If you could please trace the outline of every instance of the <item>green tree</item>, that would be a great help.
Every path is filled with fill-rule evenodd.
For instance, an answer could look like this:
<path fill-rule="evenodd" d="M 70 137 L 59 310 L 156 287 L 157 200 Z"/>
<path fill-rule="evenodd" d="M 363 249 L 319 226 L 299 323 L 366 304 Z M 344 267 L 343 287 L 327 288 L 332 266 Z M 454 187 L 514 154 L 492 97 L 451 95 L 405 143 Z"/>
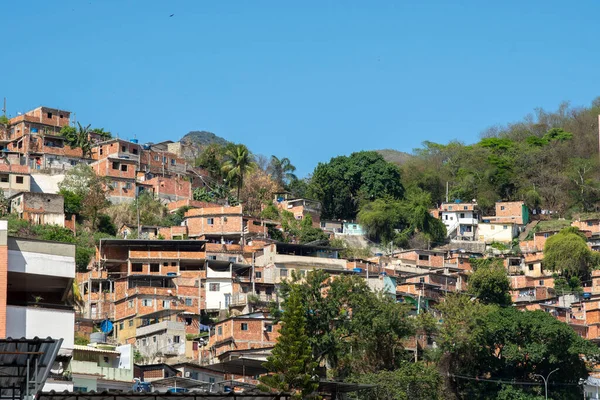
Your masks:
<path fill-rule="evenodd" d="M 447 297 L 444 303 L 439 305 L 443 322 L 437 338 L 442 354 L 439 364 L 442 374 L 447 376 L 447 390 L 451 391 L 459 398 L 496 398 L 497 393 L 502 389 L 498 381 L 509 382 L 514 380 L 524 382 L 536 380 L 534 374 L 546 375 L 555 368 L 560 368 L 561 373 L 553 375 L 553 381 L 561 384 L 553 386 L 554 398 L 575 399 L 582 395 L 575 390 L 580 378 L 585 378 L 588 374 L 585 360 L 597 360 L 598 348 L 590 342 L 583 339 L 569 326 L 543 311 L 521 311 L 513 307 L 500 307 L 493 305 L 484 305 L 477 301 L 473 301 L 467 296 L 455 295 Z M 529 395 L 541 395 L 542 386 L 528 386 L 521 389 Z M 486 378 L 479 381 L 472 379 L 463 379 L 464 376 L 474 378 Z"/>
<path fill-rule="evenodd" d="M 402 205 L 401 201 L 388 198 L 386 199 L 377 199 L 364 205 L 361 209 L 358 215 L 358 220 L 363 227 L 370 238 L 378 242 L 386 244 L 392 242 L 396 236 L 396 229 L 402 230 L 406 228 L 407 224 L 402 213 Z"/>
<path fill-rule="evenodd" d="M 97 177 L 93 169 L 88 165 L 84 163 L 79 163 L 67 172 L 64 179 L 57 185 L 61 191 L 66 191 L 74 193 L 75 195 L 83 197 L 89 190 L 90 185 Z"/>
<path fill-rule="evenodd" d="M 568 227 L 547 239 L 544 248 L 544 258 L 543 263 L 546 268 L 551 270 L 561 272 L 565 277 L 575 276 L 586 278 L 589 274 L 592 267 L 598 265 L 599 259 L 597 253 L 592 252 L 585 240 L 576 228 Z"/>
<path fill-rule="evenodd" d="M 293 287 L 290 291 L 284 307 L 283 317 L 281 321 L 280 335 L 272 352 L 264 366 L 272 373 L 260 378 L 262 384 L 272 389 L 293 394 L 293 397 L 298 399 L 317 398 L 316 391 L 318 387 L 318 377 L 316 373 L 317 364 L 313 358 L 308 335 L 305 329 L 306 323 L 306 309 L 303 304 L 301 294 L 297 288 Z"/>
<path fill-rule="evenodd" d="M 58 193 L 63 196 L 64 202 L 64 209 L 65 213 L 72 215 L 78 215 L 81 211 L 83 196 L 82 194 L 76 193 L 69 190 L 64 189 L 60 189 Z"/>
<path fill-rule="evenodd" d="M 300 224 L 300 228 L 299 241 L 302 244 L 308 243 L 316 241 L 329 241 L 329 236 L 319 228 L 313 226 L 313 221 L 311 215 L 307 214 L 302 220 Z"/>
<path fill-rule="evenodd" d="M 510 283 L 505 269 L 500 259 L 496 259 L 496 262 L 492 264 L 478 267 L 469 277 L 469 292 L 484 304 L 495 304 L 501 306 L 510 306 L 512 303 L 510 292 Z"/>
<path fill-rule="evenodd" d="M 308 196 L 318 200 L 322 203 L 322 219 L 355 219 L 361 202 L 374 200 L 378 198 L 390 197 L 399 199 L 404 195 L 404 188 L 401 182 L 400 170 L 394 165 L 385 161 L 382 156 L 375 152 L 365 151 L 333 158 L 327 163 L 319 163 L 315 169 L 309 185 Z"/>
<path fill-rule="evenodd" d="M 420 362 L 416 363 L 408 362 L 403 362 L 399 368 L 392 370 L 386 370 L 352 376 L 350 381 L 363 384 L 375 385 L 375 388 L 358 392 L 356 398 L 360 400 L 433 400 L 446 398 L 442 392 L 443 380 L 434 365 L 430 365 Z"/>
<path fill-rule="evenodd" d="M 107 200 L 107 191 L 105 183 L 104 185 L 104 180 L 98 177 L 94 177 L 94 179 L 90 180 L 87 192 L 83 198 L 81 205 L 81 210 L 80 214 L 88 220 L 92 231 L 96 231 L 101 212 L 107 208 L 111 203 Z"/>
<path fill-rule="evenodd" d="M 222 171 L 226 174 L 227 178 L 231 184 L 235 184 L 237 188 L 237 199 L 240 200 L 240 192 L 244 184 L 244 177 L 253 170 L 256 165 L 254 161 L 254 158 L 246 146 L 242 144 L 238 144 L 231 148 L 228 148 L 225 154 L 225 161 L 222 166 Z"/>
<path fill-rule="evenodd" d="M 92 143 L 90 139 L 89 134 L 94 131 L 90 129 L 91 125 L 83 126 L 78 122 L 76 128 L 69 126 L 64 126 L 61 130 L 61 135 L 65 137 L 67 144 L 72 148 L 79 148 L 82 150 L 84 158 L 89 158 L 91 154 Z"/>
<path fill-rule="evenodd" d="M 210 177 L 217 182 L 221 182 L 224 177 L 222 169 L 225 156 L 226 146 L 216 143 L 211 143 L 203 149 L 196 161 L 196 166 L 200 166 L 208 171 Z"/>
<path fill-rule="evenodd" d="M 102 128 L 94 128 L 90 129 L 89 133 L 92 133 L 100 135 L 102 140 L 108 140 L 112 138 L 112 133 L 108 131 L 106 131 Z"/>
<path fill-rule="evenodd" d="M 297 180 L 295 173 L 296 167 L 292 165 L 290 160 L 287 158 L 282 158 L 280 159 L 274 155 L 272 155 L 271 160 L 267 168 L 267 171 L 273 180 L 278 183 L 282 188 L 291 182 Z"/>

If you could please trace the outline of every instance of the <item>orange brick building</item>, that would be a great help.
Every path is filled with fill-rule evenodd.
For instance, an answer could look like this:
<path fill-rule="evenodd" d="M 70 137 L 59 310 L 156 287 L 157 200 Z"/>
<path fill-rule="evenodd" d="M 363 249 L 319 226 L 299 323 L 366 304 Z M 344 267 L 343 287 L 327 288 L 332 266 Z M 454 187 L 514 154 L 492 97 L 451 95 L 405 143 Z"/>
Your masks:
<path fill-rule="evenodd" d="M 228 351 L 269 348 L 274 346 L 279 335 L 280 326 L 261 312 L 252 314 L 242 315 L 226 319 L 215 324 L 214 329 L 214 334 L 210 335 L 209 348 L 213 359 Z"/>

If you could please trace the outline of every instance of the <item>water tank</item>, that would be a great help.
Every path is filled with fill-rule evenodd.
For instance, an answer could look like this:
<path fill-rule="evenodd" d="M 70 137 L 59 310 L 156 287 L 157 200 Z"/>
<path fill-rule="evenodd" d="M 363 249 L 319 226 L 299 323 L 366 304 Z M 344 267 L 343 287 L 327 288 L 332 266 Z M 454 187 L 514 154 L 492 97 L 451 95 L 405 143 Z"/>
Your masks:
<path fill-rule="evenodd" d="M 31 131 L 31 133 L 38 133 L 38 128 L 32 128 Z"/>
<path fill-rule="evenodd" d="M 90 342 L 93 343 L 106 343 L 106 334 L 102 332 L 95 332 L 90 334 Z"/>
<path fill-rule="evenodd" d="M 362 273 L 363 271 L 363 269 L 361 268 L 355 268 L 354 267 L 353 272 L 358 273 Z"/>
<path fill-rule="evenodd" d="M 149 146 L 151 145 L 145 144 L 141 146 L 143 147 L 142 148 L 145 150 L 150 150 L 151 147 Z"/>
<path fill-rule="evenodd" d="M 136 143 L 138 143 L 138 139 L 134 138 L 135 139 L 131 139 L 130 142 L 138 144 Z"/>
<path fill-rule="evenodd" d="M 583 298 L 586 299 L 590 299 L 591 297 L 591 293 L 586 293 L 588 292 L 584 293 L 583 294 Z"/>

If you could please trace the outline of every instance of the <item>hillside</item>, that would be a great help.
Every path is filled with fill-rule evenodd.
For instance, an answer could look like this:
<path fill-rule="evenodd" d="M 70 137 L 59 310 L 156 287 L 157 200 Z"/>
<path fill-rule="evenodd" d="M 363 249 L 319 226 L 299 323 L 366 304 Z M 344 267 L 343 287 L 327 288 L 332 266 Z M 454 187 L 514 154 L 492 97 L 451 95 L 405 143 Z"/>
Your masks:
<path fill-rule="evenodd" d="M 381 150 L 374 150 L 379 154 L 387 161 L 399 165 L 401 165 L 408 161 L 412 157 L 413 156 L 407 153 L 391 149 L 383 149 Z"/>
<path fill-rule="evenodd" d="M 211 132 L 205 131 L 191 131 L 185 135 L 181 138 L 181 142 L 183 142 L 195 145 L 199 147 L 204 147 L 209 145 L 213 143 L 224 145 L 228 143 L 228 141 L 221 137 Z"/>

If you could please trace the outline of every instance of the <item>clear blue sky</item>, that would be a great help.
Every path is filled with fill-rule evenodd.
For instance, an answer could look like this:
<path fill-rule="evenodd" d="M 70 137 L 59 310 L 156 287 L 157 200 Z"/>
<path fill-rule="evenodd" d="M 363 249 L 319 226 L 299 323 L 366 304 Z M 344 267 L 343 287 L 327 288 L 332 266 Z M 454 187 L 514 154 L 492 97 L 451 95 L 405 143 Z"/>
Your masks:
<path fill-rule="evenodd" d="M 425 140 L 444 142 L 454 138 L 472 143 L 486 127 L 519 119 L 537 107 L 553 109 L 564 99 L 575 105 L 588 105 L 599 93 L 600 52 L 598 48 L 600 3 L 596 0 L 425 1 L 199 1 L 48 0 L 42 1 L 13 1 L 2 3 L 0 75 L 0 97 L 7 97 L 9 115 L 43 105 L 76 111 L 78 121 L 118 133 L 120 137 L 147 141 L 176 140 L 191 130 L 208 130 L 235 142 L 246 143 L 254 153 L 289 157 L 302 176 L 310 173 L 318 162 L 363 149 L 391 148 L 409 152 Z"/>

